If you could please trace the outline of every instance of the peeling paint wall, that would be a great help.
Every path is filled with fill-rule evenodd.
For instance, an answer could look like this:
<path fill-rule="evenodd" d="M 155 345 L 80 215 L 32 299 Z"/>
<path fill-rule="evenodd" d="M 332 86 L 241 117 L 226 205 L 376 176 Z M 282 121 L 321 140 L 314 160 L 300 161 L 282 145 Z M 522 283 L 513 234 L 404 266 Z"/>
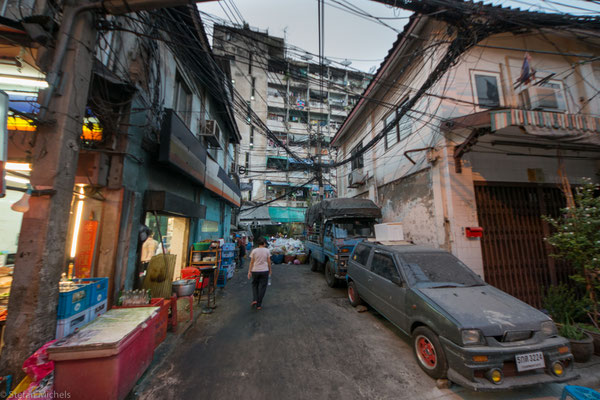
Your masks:
<path fill-rule="evenodd" d="M 402 222 L 406 240 L 411 240 L 418 244 L 439 247 L 435 215 L 434 195 L 432 186 L 431 169 L 426 169 L 378 188 L 378 203 L 382 208 L 383 222 Z"/>

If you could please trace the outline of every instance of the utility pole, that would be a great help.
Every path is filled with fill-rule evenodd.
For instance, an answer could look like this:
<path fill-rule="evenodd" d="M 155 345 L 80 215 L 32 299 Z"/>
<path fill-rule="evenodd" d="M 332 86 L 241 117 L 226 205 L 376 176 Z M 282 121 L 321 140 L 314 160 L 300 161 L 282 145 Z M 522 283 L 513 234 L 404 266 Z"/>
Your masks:
<path fill-rule="evenodd" d="M 51 89 L 44 95 L 53 97 L 39 104 L 48 104 L 44 122 L 37 127 L 37 136 L 33 152 L 31 183 L 35 189 L 54 189 L 54 194 L 50 196 L 31 197 L 29 211 L 24 214 L 19 239 L 6 326 L 5 345 L 2 356 L 2 370 L 6 373 L 13 373 L 19 380 L 23 361 L 42 345 L 55 337 L 59 281 L 65 266 L 66 243 L 69 218 L 79 152 L 79 141 L 86 106 L 94 53 L 96 29 L 92 14 L 84 13 L 74 20 L 71 35 L 77 40 L 70 40 L 62 61 L 62 71 L 50 71 L 59 72 L 61 92 Z M 66 3 L 65 16 L 86 3 L 81 0 L 74 0 Z M 59 37 L 66 34 L 62 25 Z"/>
<path fill-rule="evenodd" d="M 51 66 L 46 76 L 50 86 L 40 96 L 40 111 L 35 143 L 32 156 L 32 170 L 30 181 L 35 190 L 51 190 L 53 195 L 31 196 L 29 210 L 23 216 L 13 277 L 6 324 L 5 342 L 0 365 L 3 375 L 12 374 L 18 382 L 23 375 L 22 362 L 42 345 L 55 337 L 60 278 L 66 263 L 66 243 L 70 212 L 79 153 L 80 136 L 87 103 L 96 43 L 96 24 L 91 9 L 116 15 L 136 11 L 178 6 L 188 4 L 189 0 L 107 0 L 96 2 L 85 0 L 66 0 Z"/>

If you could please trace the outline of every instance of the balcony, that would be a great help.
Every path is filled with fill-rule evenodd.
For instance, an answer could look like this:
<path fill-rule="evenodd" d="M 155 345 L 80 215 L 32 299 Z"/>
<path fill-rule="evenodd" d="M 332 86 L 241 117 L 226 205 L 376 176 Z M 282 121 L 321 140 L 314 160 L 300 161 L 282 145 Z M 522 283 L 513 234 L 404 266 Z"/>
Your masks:
<path fill-rule="evenodd" d="M 286 127 L 284 122 L 279 120 L 267 119 L 267 127 L 272 131 L 285 131 Z"/>

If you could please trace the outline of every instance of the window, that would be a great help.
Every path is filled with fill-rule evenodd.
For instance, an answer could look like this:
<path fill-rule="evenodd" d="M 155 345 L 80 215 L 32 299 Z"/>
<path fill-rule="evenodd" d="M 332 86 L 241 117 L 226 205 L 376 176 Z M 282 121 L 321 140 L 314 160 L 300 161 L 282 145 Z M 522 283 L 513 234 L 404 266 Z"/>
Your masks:
<path fill-rule="evenodd" d="M 250 146 L 253 146 L 254 144 L 254 126 L 252 126 L 250 127 L 250 131 L 249 142 Z"/>
<path fill-rule="evenodd" d="M 257 78 L 253 77 L 251 79 L 251 99 L 253 100 L 255 95 L 255 91 L 256 79 Z"/>
<path fill-rule="evenodd" d="M 384 123 L 384 129 L 389 129 L 385 137 L 385 149 L 387 149 L 393 145 L 398 142 L 398 137 L 397 126 L 392 126 L 393 123 L 396 117 L 396 113 L 397 112 L 393 111 L 385 118 Z"/>
<path fill-rule="evenodd" d="M 409 111 L 407 110 L 398 123 L 398 140 L 401 141 L 407 138 L 411 134 L 412 130 L 412 120 L 409 114 Z M 405 105 L 409 98 L 407 96 L 396 110 L 397 114 L 400 114 L 404 105 Z"/>
<path fill-rule="evenodd" d="M 361 168 L 365 167 L 364 166 L 363 155 L 361 154 L 360 156 L 355 159 L 354 158 L 351 162 L 351 169 L 353 170 Z M 359 143 L 351 152 L 351 156 L 353 156 L 359 152 L 362 148 L 362 143 Z"/>
<path fill-rule="evenodd" d="M 391 281 L 393 277 L 399 278 L 399 275 L 396 269 L 395 263 L 390 255 L 382 253 L 376 252 L 375 253 L 371 262 L 371 271 L 382 277 Z"/>
<path fill-rule="evenodd" d="M 247 116 L 246 121 L 249 125 L 250 124 L 252 120 L 251 116 L 252 110 L 250 101 L 247 101 Z"/>
<path fill-rule="evenodd" d="M 487 73 L 473 72 L 472 77 L 475 87 L 476 103 L 482 108 L 491 108 L 500 107 L 502 95 L 499 83 L 499 74 Z"/>
<path fill-rule="evenodd" d="M 250 167 L 250 154 L 248 151 L 245 155 L 245 165 L 246 171 L 248 171 Z"/>
<path fill-rule="evenodd" d="M 369 257 L 371 251 L 371 247 L 364 245 L 358 245 L 354 253 L 353 258 L 356 262 L 365 266 L 367 265 Z"/>
<path fill-rule="evenodd" d="M 248 74 L 251 75 L 252 73 L 252 62 L 253 54 L 254 53 L 250 52 L 248 58 Z"/>
<path fill-rule="evenodd" d="M 175 101 L 174 108 L 176 112 L 182 119 L 188 127 L 191 125 L 192 105 L 192 95 L 190 90 L 183 80 L 179 73 L 176 78 L 175 98 L 174 101 Z"/>

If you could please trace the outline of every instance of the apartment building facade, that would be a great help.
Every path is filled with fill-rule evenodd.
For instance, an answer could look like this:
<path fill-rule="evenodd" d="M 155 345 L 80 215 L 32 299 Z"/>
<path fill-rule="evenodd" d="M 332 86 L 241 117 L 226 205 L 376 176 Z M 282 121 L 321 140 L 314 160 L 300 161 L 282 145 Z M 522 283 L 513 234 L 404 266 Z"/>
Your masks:
<path fill-rule="evenodd" d="M 316 160 L 327 163 L 334 159 L 329 145 L 332 138 L 370 80 L 369 74 L 312 62 L 312 55 L 304 54 L 298 60 L 288 56 L 284 40 L 247 27 L 233 27 L 215 24 L 213 36 L 213 53 L 230 60 L 233 85 L 238 94 L 236 114 L 242 139 L 239 149 L 240 177 L 243 200 L 261 203 L 279 199 L 269 204 L 269 213 L 273 222 L 301 222 L 307 206 L 319 198 L 319 187 L 316 181 L 304 185 L 315 176 L 310 167 Z M 332 169 L 323 172 L 324 197 L 336 196 L 336 171 Z M 277 138 L 269 137 L 251 121 L 258 117 Z M 294 158 L 278 144 L 277 140 L 287 146 L 299 159 Z"/>

